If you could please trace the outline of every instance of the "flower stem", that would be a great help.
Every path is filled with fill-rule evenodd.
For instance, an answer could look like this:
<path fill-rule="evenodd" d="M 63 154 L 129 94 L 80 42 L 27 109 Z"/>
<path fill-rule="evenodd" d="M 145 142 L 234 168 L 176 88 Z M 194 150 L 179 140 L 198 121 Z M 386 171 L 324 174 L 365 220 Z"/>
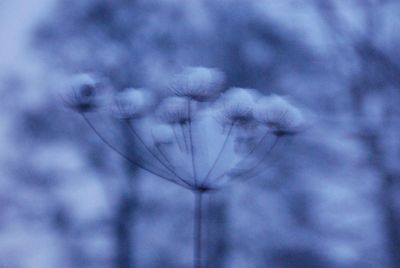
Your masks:
<path fill-rule="evenodd" d="M 83 112 L 81 115 L 85 121 L 92 130 L 105 145 L 106 145 L 112 150 L 118 154 L 127 161 L 132 164 L 139 167 L 156 176 L 157 177 L 164 179 L 177 185 L 185 188 L 191 190 L 191 188 L 185 184 L 182 184 L 181 182 L 169 177 L 170 176 L 164 175 L 161 171 L 155 170 L 157 169 L 147 167 L 138 161 L 131 158 L 125 154 L 110 142 L 104 137 L 102 135 Z"/>
<path fill-rule="evenodd" d="M 192 165 L 194 181 L 195 186 L 198 186 L 197 179 L 196 163 L 195 156 L 195 151 L 193 139 L 192 123 L 191 106 L 191 102 L 192 101 L 188 100 L 188 113 L 189 121 L 188 119 L 189 134 L 190 150 Z"/>
<path fill-rule="evenodd" d="M 203 192 L 199 191 L 195 191 L 194 194 L 194 199 L 195 197 L 194 204 L 194 227 L 193 232 L 194 244 L 193 248 L 194 252 L 193 257 L 194 255 L 193 267 L 196 268 L 202 268 L 202 232 L 203 214 L 202 207 L 203 203 L 202 199 Z"/>
<path fill-rule="evenodd" d="M 226 134 L 225 139 L 222 146 L 209 170 L 202 183 L 202 186 L 205 186 L 207 181 L 209 178 L 212 172 L 216 166 L 222 155 L 227 144 L 233 128 L 234 127 L 234 123 L 232 123 L 229 128 L 227 135 Z"/>

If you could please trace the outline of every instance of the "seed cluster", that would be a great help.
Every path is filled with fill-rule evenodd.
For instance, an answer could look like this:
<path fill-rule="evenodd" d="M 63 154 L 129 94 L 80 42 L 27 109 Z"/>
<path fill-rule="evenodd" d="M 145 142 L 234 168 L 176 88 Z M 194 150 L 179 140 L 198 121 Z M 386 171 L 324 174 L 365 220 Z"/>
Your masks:
<path fill-rule="evenodd" d="M 304 127 L 304 119 L 299 109 L 295 107 L 284 97 L 276 95 L 264 96 L 258 91 L 254 89 L 234 87 L 224 91 L 223 85 L 225 78 L 222 72 L 213 68 L 191 67 L 185 69 L 171 80 L 171 94 L 155 104 L 149 90 L 133 88 L 124 89 L 115 93 L 112 110 L 116 119 L 124 121 L 139 145 L 143 158 L 139 160 L 131 159 L 104 138 L 98 130 L 88 121 L 101 139 L 115 151 L 134 163 L 152 173 L 188 189 L 205 191 L 218 189 L 225 183 L 250 174 L 254 174 L 258 167 L 264 160 L 255 164 L 255 159 L 264 152 L 269 153 L 281 137 L 299 133 Z M 72 79 L 69 92 L 65 99 L 68 106 L 83 114 L 98 108 L 99 83 L 92 75 L 82 74 Z M 271 146 L 266 146 L 267 136 L 276 137 Z M 140 129 L 136 126 L 145 121 L 145 129 Z M 248 149 L 244 151 L 236 149 L 239 145 Z M 227 165 L 228 161 L 234 165 Z"/>

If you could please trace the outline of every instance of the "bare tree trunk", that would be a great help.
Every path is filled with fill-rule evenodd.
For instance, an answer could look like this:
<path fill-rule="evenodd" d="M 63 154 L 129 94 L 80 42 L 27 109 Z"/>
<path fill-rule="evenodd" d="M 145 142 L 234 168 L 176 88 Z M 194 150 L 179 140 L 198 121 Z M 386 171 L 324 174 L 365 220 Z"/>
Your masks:
<path fill-rule="evenodd" d="M 390 261 L 390 267 L 395 268 L 400 268 L 400 228 L 399 211 L 397 211 L 394 200 L 395 180 L 396 178 L 390 174 L 386 174 L 384 178 L 381 195 L 381 201 L 384 223 L 384 227 L 386 231 L 386 242 L 387 252 L 389 253 Z"/>
<path fill-rule="evenodd" d="M 135 252 L 134 229 L 138 207 L 139 198 L 138 175 L 137 177 L 138 168 L 130 163 L 125 162 L 125 174 L 124 178 L 126 187 L 122 187 L 119 199 L 116 205 L 116 213 L 114 217 L 114 223 L 115 251 L 115 268 L 136 268 L 136 261 L 134 253 Z M 134 139 L 129 131 L 124 124 L 121 124 L 121 132 L 124 138 L 125 152 L 131 159 L 137 159 L 138 157 L 136 153 L 136 145 Z"/>
<path fill-rule="evenodd" d="M 395 199 L 396 187 L 396 179 L 399 177 L 395 174 L 388 172 L 384 165 L 382 158 L 385 152 L 382 150 L 380 142 L 383 138 L 374 131 L 369 132 L 366 129 L 360 132 L 365 134 L 361 138 L 370 154 L 370 164 L 378 171 L 382 174 L 382 186 L 379 197 L 379 206 L 382 212 L 383 225 L 386 244 L 386 250 L 388 253 L 390 268 L 400 268 L 400 226 L 399 211 L 397 211 Z"/>
<path fill-rule="evenodd" d="M 388 253 L 390 268 L 400 268 L 400 221 L 398 217 L 398 211 L 396 211 L 395 199 L 396 183 L 396 175 L 388 172 L 383 163 L 382 159 L 384 152 L 381 147 L 380 142 L 382 138 L 375 131 L 369 132 L 365 130 L 360 132 L 365 134 L 361 138 L 361 139 L 370 155 L 370 165 L 382 174 L 382 185 L 379 196 L 379 200 L 380 204 L 378 205 L 382 213 L 382 219 L 386 244 L 386 250 Z"/>
<path fill-rule="evenodd" d="M 136 202 L 137 202 L 135 194 L 130 195 L 126 195 L 121 197 L 117 205 L 117 209 L 115 217 L 114 226 L 115 237 L 116 251 L 116 255 L 115 268 L 131 268 L 135 267 L 135 264 L 133 250 L 134 246 L 133 239 L 133 231 L 134 219 L 136 207 Z"/>
<path fill-rule="evenodd" d="M 207 256 L 207 263 L 206 267 L 211 268 L 215 267 L 222 268 L 226 267 L 227 263 L 227 258 L 229 249 L 228 232 L 228 224 L 227 201 L 222 192 L 217 195 L 209 194 L 207 209 L 207 244 L 208 245 L 206 254 Z"/>
<path fill-rule="evenodd" d="M 51 200 L 56 204 L 52 220 L 53 226 L 58 233 L 67 253 L 68 258 L 67 262 L 73 267 L 83 267 L 88 264 L 86 263 L 87 259 L 82 249 L 81 244 L 77 238 L 76 230 L 73 229 L 71 222 L 70 216 L 65 208 L 55 200 Z"/>

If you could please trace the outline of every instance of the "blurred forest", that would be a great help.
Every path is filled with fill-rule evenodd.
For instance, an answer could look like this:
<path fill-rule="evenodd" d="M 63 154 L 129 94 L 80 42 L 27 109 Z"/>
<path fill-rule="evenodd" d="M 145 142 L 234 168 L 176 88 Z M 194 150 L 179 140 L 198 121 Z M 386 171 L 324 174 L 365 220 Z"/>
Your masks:
<path fill-rule="evenodd" d="M 0 268 L 81 268 L 191 267 L 191 225 L 192 205 L 190 194 L 131 165 L 103 145 L 78 116 L 63 107 L 58 94 L 66 79 L 77 72 L 95 72 L 105 76 L 112 88 L 141 87 L 153 89 L 161 95 L 167 94 L 169 78 L 186 66 L 203 66 L 219 68 L 227 75 L 226 87 L 256 88 L 266 94 L 276 93 L 288 96 L 305 111 L 308 122 L 305 132 L 278 145 L 270 159 L 270 166 L 254 180 L 209 195 L 207 202 L 207 268 L 320 268 L 400 268 L 400 260 L 400 56 L 398 49 L 400 42 L 400 1 L 391 0 L 127 0 L 42 0 L 44 10 L 18 40 L 24 43 L 26 56 L 13 58 L 15 65 L 0 65 L 1 124 L 0 181 Z M 98 117 L 97 124 L 111 136 L 117 131 L 118 142 L 134 145 L 136 141 L 128 138 L 123 129 L 113 129 Z M 14 14 L 22 16 L 27 3 L 21 0 L 20 5 L 14 4 Z M 128 153 L 135 157 L 134 146 L 126 146 Z M 6 29 L 8 24 L 4 18 L 0 23 L 0 29 Z M 11 49 L 0 44 L 4 55 Z M 0 5 L 12 5 L 11 0 Z"/>

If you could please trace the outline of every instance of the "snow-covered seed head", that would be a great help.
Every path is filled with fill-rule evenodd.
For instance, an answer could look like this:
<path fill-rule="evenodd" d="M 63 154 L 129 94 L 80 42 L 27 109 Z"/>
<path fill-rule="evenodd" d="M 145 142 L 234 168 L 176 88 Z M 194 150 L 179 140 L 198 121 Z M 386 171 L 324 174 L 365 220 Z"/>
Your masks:
<path fill-rule="evenodd" d="M 151 97 L 149 93 L 144 89 L 138 88 L 139 89 L 133 88 L 127 88 L 115 94 L 115 107 L 114 111 L 116 116 L 123 119 L 132 119 L 140 117 L 144 115 L 148 110 L 150 106 L 151 101 Z"/>
<path fill-rule="evenodd" d="M 257 103 L 254 112 L 255 119 L 260 123 L 268 126 L 275 135 L 280 136 L 285 135 L 294 134 L 298 133 L 301 129 L 303 125 L 304 121 L 303 117 L 300 111 L 295 107 L 290 104 L 287 100 L 282 97 L 276 95 L 272 95 L 261 99 Z"/>
<path fill-rule="evenodd" d="M 190 98 L 199 101 L 205 101 L 217 95 L 221 89 L 222 86 L 225 80 L 224 74 L 220 71 L 218 69 L 201 67 L 189 67 L 184 69 L 182 73 L 178 75 L 172 83 L 171 88 L 177 96 Z"/>
<path fill-rule="evenodd" d="M 187 105 L 187 100 L 181 97 L 168 97 L 161 103 L 157 112 L 158 117 L 164 122 L 170 124 L 184 124 L 190 120 Z"/>
<path fill-rule="evenodd" d="M 221 115 L 223 123 L 230 124 L 236 123 L 240 125 L 245 125 L 250 123 L 254 120 L 253 114 L 253 110 L 255 105 L 254 96 L 252 93 L 253 89 L 237 88 L 230 88 L 224 95 L 222 105 L 222 113 Z"/>
<path fill-rule="evenodd" d="M 68 83 L 67 91 L 62 96 L 67 106 L 79 112 L 88 112 L 93 110 L 98 107 L 98 100 L 99 94 L 98 90 L 99 86 L 99 82 L 94 75 L 86 73 L 74 76 Z"/>
<path fill-rule="evenodd" d="M 154 142 L 155 145 L 165 145 L 172 144 L 174 140 L 174 136 L 173 131 L 171 128 L 171 126 L 163 124 L 159 124 L 155 126 L 154 126 L 152 130 L 152 135 Z"/>

